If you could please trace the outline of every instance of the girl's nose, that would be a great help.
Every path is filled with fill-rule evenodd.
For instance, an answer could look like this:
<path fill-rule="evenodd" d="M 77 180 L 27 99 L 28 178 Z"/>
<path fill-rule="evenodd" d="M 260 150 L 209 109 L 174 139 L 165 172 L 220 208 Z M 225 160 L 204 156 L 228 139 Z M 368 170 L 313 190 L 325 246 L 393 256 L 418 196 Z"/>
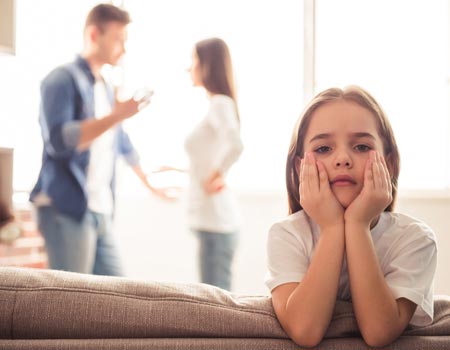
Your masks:
<path fill-rule="evenodd" d="M 346 160 L 348 161 L 343 162 L 339 161 L 336 162 L 336 166 L 339 167 L 343 166 L 348 167 L 350 167 L 350 161 Z"/>
<path fill-rule="evenodd" d="M 351 158 L 347 152 L 342 152 L 336 156 L 335 165 L 337 167 L 344 167 L 348 168 L 352 166 L 352 162 Z"/>

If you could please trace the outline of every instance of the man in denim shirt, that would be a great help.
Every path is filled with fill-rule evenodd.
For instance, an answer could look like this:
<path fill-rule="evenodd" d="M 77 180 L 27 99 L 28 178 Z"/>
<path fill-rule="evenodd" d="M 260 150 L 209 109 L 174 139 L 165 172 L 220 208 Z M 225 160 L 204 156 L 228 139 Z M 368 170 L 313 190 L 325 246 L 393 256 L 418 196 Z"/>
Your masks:
<path fill-rule="evenodd" d="M 154 193 L 163 197 L 165 192 L 153 188 L 149 183 L 139 164 L 138 156 L 121 125 L 122 121 L 135 115 L 143 101 L 128 100 L 124 102 L 115 101 L 112 87 L 105 82 L 100 73 L 103 64 L 116 65 L 125 52 L 126 28 L 130 21 L 128 13 L 112 5 L 102 4 L 93 8 L 88 15 L 84 30 L 84 49 L 74 62 L 55 68 L 41 83 L 41 99 L 40 122 L 44 144 L 42 165 L 38 180 L 29 198 L 37 207 L 38 226 L 46 242 L 50 268 L 85 273 L 108 275 L 123 275 L 122 268 L 111 232 L 114 196 L 114 169 L 117 156 L 122 155 L 146 186 Z"/>

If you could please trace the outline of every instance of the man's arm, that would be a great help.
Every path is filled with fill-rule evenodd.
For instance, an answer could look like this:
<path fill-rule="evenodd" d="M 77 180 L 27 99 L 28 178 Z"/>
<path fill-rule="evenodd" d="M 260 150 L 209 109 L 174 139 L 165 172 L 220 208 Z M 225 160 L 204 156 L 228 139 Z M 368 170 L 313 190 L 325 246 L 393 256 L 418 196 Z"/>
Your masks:
<path fill-rule="evenodd" d="M 66 157 L 75 150 L 83 151 L 87 149 L 92 141 L 106 131 L 118 123 L 134 115 L 138 112 L 139 101 L 130 100 L 123 102 L 116 102 L 111 114 L 102 119 L 91 119 L 80 121 L 76 113 L 76 107 L 77 95 L 75 83 L 69 71 L 61 68 L 57 68 L 48 75 L 43 81 L 41 85 L 41 103 L 40 120 L 45 148 L 50 155 L 56 158 L 61 158 Z"/>
<path fill-rule="evenodd" d="M 161 188 L 157 188 L 151 185 L 149 181 L 148 180 L 147 176 L 144 172 L 139 164 L 132 166 L 132 168 L 136 175 L 137 175 L 144 185 L 146 187 L 154 194 L 164 199 L 171 199 L 171 198 L 167 193 L 167 189 Z"/>
<path fill-rule="evenodd" d="M 90 144 L 98 137 L 111 128 L 122 121 L 135 115 L 138 111 L 139 102 L 132 99 L 130 99 L 124 102 L 116 102 L 111 114 L 100 119 L 90 118 L 92 119 L 85 120 L 80 123 L 80 136 L 77 148 L 79 151 L 83 151 L 89 148 Z"/>

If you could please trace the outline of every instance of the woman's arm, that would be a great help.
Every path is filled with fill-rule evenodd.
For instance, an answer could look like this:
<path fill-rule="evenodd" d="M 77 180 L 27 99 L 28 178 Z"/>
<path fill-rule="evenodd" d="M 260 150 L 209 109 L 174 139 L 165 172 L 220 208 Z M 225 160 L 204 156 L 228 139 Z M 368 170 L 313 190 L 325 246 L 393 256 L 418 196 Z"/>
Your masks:
<path fill-rule="evenodd" d="M 228 99 L 224 100 L 217 100 L 217 99 L 212 102 L 208 113 L 207 120 L 215 133 L 216 141 L 220 146 L 218 152 L 213 160 L 213 161 L 209 178 L 213 178 L 215 174 L 223 175 L 238 160 L 243 150 L 243 146 L 240 134 L 240 130 L 234 102 Z"/>
<path fill-rule="evenodd" d="M 360 194 L 345 211 L 345 241 L 347 262 L 354 310 L 362 336 L 368 345 L 378 347 L 384 346 L 395 340 L 405 329 L 414 313 L 416 306 L 413 302 L 403 298 L 396 300 L 385 280 L 384 276 L 381 270 L 372 240 L 370 231 L 371 225 L 378 219 L 382 211 L 392 202 L 392 187 L 387 167 L 383 158 L 377 153 L 372 151 L 365 170 L 364 186 Z"/>
<path fill-rule="evenodd" d="M 275 311 L 283 327 L 292 339 L 301 346 L 315 346 L 321 341 L 327 329 L 332 316 L 337 295 L 344 252 L 344 224 L 343 209 L 331 191 L 329 184 L 328 176 L 324 167 L 320 162 L 316 162 L 312 154 L 308 153 L 305 159 L 301 160 L 299 172 L 300 182 L 299 192 L 301 205 L 310 218 L 320 226 L 320 237 L 315 247 L 314 253 L 307 271 L 301 282 L 297 284 L 293 283 L 282 285 L 271 292 Z"/>

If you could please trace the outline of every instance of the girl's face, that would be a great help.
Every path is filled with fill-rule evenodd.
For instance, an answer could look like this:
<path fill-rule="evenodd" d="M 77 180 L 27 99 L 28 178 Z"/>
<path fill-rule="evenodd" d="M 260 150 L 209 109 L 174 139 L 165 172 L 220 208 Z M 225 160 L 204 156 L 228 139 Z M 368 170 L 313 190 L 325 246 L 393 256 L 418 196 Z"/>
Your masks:
<path fill-rule="evenodd" d="M 328 175 L 331 189 L 343 207 L 347 208 L 362 190 L 364 181 L 364 172 L 370 149 L 374 150 L 384 157 L 382 140 L 379 135 L 376 120 L 370 111 L 353 102 L 338 100 L 319 107 L 313 114 L 304 141 L 304 152 L 312 152 L 315 158 L 323 163 Z"/>
<path fill-rule="evenodd" d="M 202 82 L 201 69 L 199 59 L 195 50 L 194 48 L 192 55 L 192 61 L 190 69 L 189 69 L 191 77 L 192 82 L 194 86 L 203 86 Z"/>

